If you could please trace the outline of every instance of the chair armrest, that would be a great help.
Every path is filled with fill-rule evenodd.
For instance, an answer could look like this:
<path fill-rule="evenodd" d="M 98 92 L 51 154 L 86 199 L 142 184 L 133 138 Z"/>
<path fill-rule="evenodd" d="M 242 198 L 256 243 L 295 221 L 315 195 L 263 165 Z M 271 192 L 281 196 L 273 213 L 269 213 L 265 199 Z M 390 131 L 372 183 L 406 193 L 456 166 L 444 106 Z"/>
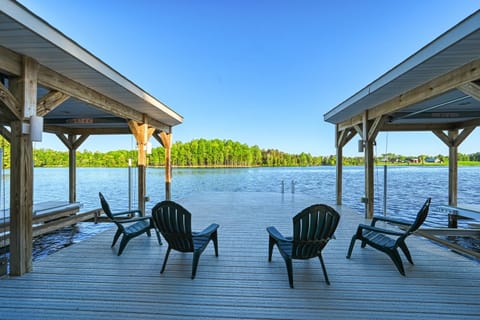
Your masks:
<path fill-rule="evenodd" d="M 266 229 L 270 236 L 271 237 L 277 241 L 291 242 L 293 238 L 289 237 L 284 237 L 275 227 L 271 226 Z"/>
<path fill-rule="evenodd" d="M 128 210 L 130 211 L 125 211 L 112 213 L 113 216 L 116 217 L 114 216 L 130 215 L 135 216 L 135 215 L 137 212 L 140 216 L 141 211 L 139 210 Z"/>
<path fill-rule="evenodd" d="M 219 227 L 219 225 L 214 223 L 212 224 L 203 230 L 199 232 L 192 232 L 192 235 L 199 236 L 208 236 L 216 231 Z"/>
<path fill-rule="evenodd" d="M 358 225 L 357 234 L 359 233 L 361 234 L 363 229 L 376 232 L 390 235 L 401 236 L 405 234 L 404 232 L 399 232 L 397 231 L 380 228 L 374 226 L 362 224 Z"/>
<path fill-rule="evenodd" d="M 130 223 L 134 222 L 147 220 L 151 220 L 151 218 L 150 216 L 147 216 L 143 217 L 139 217 L 130 219 L 116 220 L 116 222 L 121 223 Z"/>
<path fill-rule="evenodd" d="M 406 226 L 410 226 L 411 224 L 412 223 L 401 219 L 399 219 L 391 218 L 379 216 L 374 216 L 372 222 L 371 221 L 371 226 L 375 226 L 375 224 L 377 221 L 381 221 L 390 223 L 398 225 Z"/>

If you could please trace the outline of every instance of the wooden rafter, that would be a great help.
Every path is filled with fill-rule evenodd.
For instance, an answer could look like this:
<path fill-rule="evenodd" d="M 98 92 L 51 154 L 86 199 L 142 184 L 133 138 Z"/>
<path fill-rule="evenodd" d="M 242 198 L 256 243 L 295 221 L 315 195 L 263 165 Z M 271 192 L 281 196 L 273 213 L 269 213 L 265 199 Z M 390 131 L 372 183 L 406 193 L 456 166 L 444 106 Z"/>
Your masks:
<path fill-rule="evenodd" d="M 40 116 L 44 116 L 70 98 L 70 96 L 66 94 L 59 91 L 53 90 L 52 90 L 41 98 L 39 100 L 37 104 L 37 115 Z"/>
<path fill-rule="evenodd" d="M 479 59 L 430 81 L 392 99 L 375 107 L 369 111 L 369 119 L 375 118 L 378 116 L 388 114 L 399 110 L 406 107 L 439 95 L 456 88 L 461 85 L 475 80 L 480 78 L 480 59 Z"/>
<path fill-rule="evenodd" d="M 363 140 L 364 136 L 363 131 L 363 126 L 358 125 L 354 125 L 353 127 Z"/>
<path fill-rule="evenodd" d="M 375 119 L 370 127 L 368 134 L 368 140 L 375 140 L 377 135 L 381 128 L 385 118 L 382 116 L 380 116 Z"/>
<path fill-rule="evenodd" d="M 71 135 L 71 134 L 67 136 L 65 134 L 61 133 L 57 133 L 56 135 L 68 149 L 72 149 L 75 150 L 79 148 L 80 146 L 89 136 L 88 134 L 82 135 Z"/>
<path fill-rule="evenodd" d="M 349 128 L 344 130 L 343 130 L 338 133 L 337 146 L 338 147 L 342 147 L 346 145 L 357 133 L 353 128 Z"/>
<path fill-rule="evenodd" d="M 428 82 L 393 98 L 376 106 L 372 106 L 368 110 L 368 120 L 374 119 L 380 116 L 389 114 L 397 111 L 409 106 L 431 98 L 474 81 L 480 78 L 480 58 Z M 363 112 L 339 124 L 341 129 L 363 123 Z"/>
<path fill-rule="evenodd" d="M 19 108 L 19 103 L 17 100 L 7 88 L 0 82 L 0 103 L 5 106 L 11 119 L 22 119 L 22 117 Z"/>
<path fill-rule="evenodd" d="M 480 101 L 480 86 L 477 84 L 473 82 L 468 82 L 470 83 L 466 83 L 459 86 L 458 89 L 475 99 Z"/>

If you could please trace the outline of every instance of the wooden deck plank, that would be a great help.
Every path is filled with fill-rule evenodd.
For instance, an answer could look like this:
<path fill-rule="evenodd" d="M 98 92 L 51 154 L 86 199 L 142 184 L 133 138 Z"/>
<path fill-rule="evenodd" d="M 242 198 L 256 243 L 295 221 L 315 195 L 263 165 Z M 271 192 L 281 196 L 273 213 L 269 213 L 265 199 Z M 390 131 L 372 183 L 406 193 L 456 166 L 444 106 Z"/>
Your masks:
<path fill-rule="evenodd" d="M 480 312 L 480 278 L 478 261 L 461 256 L 420 237 L 412 236 L 407 240 L 415 263 L 413 266 L 404 261 L 407 277 L 401 276 L 387 256 L 370 248 L 361 249 L 357 243 L 350 260 L 345 259 L 346 250 L 357 225 L 365 219 L 345 207 L 338 208 L 342 216 L 335 240 L 330 242 L 324 251 L 324 259 L 332 286 L 326 285 L 318 260 L 294 261 L 294 289 L 289 289 L 285 263 L 275 248 L 272 263 L 267 262 L 268 237 L 265 228 L 273 224 L 282 232 L 289 235 L 291 228 L 291 218 L 304 207 L 323 200 L 300 195 L 263 193 L 210 193 L 193 195 L 179 202 L 193 213 L 193 228 L 198 230 L 212 222 L 219 223 L 219 257 L 214 257 L 212 246 L 201 255 L 196 280 L 190 280 L 191 255 L 172 252 L 165 273 L 159 274 L 167 245 L 159 246 L 155 237 L 141 236 L 131 240 L 120 258 L 116 254 L 117 248 L 110 248 L 114 228 L 90 239 L 64 249 L 35 263 L 33 272 L 21 277 L 0 280 L 0 318 L 77 319 L 148 319 L 152 318 L 239 319 L 317 319 L 321 317 L 343 319 L 403 319 L 411 317 L 418 319 L 477 319 Z"/>

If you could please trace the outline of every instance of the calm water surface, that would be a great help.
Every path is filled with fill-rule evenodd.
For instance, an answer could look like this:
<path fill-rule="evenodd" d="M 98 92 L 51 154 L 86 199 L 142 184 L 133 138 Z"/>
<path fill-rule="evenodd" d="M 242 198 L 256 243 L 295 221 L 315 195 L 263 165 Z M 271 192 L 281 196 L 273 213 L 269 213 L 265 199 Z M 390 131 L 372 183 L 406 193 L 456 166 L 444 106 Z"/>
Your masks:
<path fill-rule="evenodd" d="M 172 199 L 176 200 L 187 197 L 190 193 L 223 191 L 232 192 L 282 192 L 282 185 L 285 193 L 295 192 L 319 197 L 327 203 L 335 204 L 335 167 L 282 168 L 280 168 L 173 169 Z M 435 208 L 448 203 L 448 167 L 431 167 L 403 166 L 401 167 L 388 167 L 387 180 L 387 215 L 408 218 L 414 216 L 427 197 L 432 197 L 432 206 L 426 224 L 430 226 L 447 226 L 447 218 L 445 213 L 441 213 Z M 83 204 L 82 212 L 99 207 L 98 192 L 101 191 L 107 198 L 114 210 L 122 210 L 128 208 L 129 180 L 129 168 L 77 168 L 77 200 Z M 34 174 L 35 202 L 54 200 L 68 200 L 68 168 L 36 168 Z M 359 201 L 364 195 L 364 167 L 344 167 L 343 203 L 364 215 L 364 205 Z M 458 203 L 480 204 L 479 193 L 480 167 L 459 167 Z M 158 202 L 163 200 L 165 192 L 163 168 L 147 168 L 147 194 L 151 199 L 146 205 L 149 210 Z M 43 252 L 60 238 L 70 238 L 72 242 L 79 241 L 90 234 L 111 225 L 103 224 L 93 226 L 87 223 L 77 225 L 77 230 L 65 230 L 66 234 L 49 235 L 52 239 L 40 240 L 47 243 L 38 250 Z M 384 188 L 384 167 L 375 167 L 375 214 L 383 214 Z M 137 204 L 136 169 L 131 169 L 133 183 L 132 195 L 133 207 Z M 8 197 L 1 197 L 5 207 L 9 207 Z M 6 194 L 9 194 L 8 183 L 5 183 Z"/>

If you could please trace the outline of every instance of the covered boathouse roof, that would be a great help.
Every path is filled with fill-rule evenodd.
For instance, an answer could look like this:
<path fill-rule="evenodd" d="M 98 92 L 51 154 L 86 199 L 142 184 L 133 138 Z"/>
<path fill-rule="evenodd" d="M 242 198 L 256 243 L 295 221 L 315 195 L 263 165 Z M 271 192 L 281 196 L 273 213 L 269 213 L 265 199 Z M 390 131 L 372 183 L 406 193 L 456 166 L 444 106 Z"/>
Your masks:
<path fill-rule="evenodd" d="M 324 116 L 324 120 L 330 123 L 339 125 L 341 129 L 361 122 L 362 114 L 368 110 L 368 119 L 373 119 L 379 116 L 386 116 L 386 121 L 380 131 L 446 129 L 480 123 L 480 84 L 479 79 L 480 39 L 480 9 L 437 38 L 355 94 L 329 111 Z"/>
<path fill-rule="evenodd" d="M 163 131 L 170 132 L 171 127 L 182 123 L 183 117 L 132 82 L 95 56 L 17 2 L 1 0 L 0 16 L 0 72 L 3 79 L 10 76 L 22 74 L 18 62 L 22 56 L 30 57 L 39 64 L 38 85 L 38 100 L 40 108 L 43 100 L 46 106 L 53 100 L 67 99 L 54 108 L 43 110 L 45 132 L 86 133 L 92 134 L 99 133 L 129 133 L 127 119 L 144 122 L 146 116 L 149 125 Z"/>
<path fill-rule="evenodd" d="M 372 218 L 374 211 L 374 161 L 373 150 L 377 134 L 381 131 L 430 131 L 449 147 L 449 206 L 457 206 L 458 176 L 458 147 L 480 124 L 480 10 L 478 10 L 398 65 L 325 114 L 324 120 L 335 125 L 335 143 L 337 150 L 337 178 L 336 182 L 337 204 L 342 204 L 342 168 L 343 148 L 355 135 L 360 135 L 358 150 L 364 152 L 365 170 L 365 197 L 361 198 L 365 206 L 365 217 Z"/>
<path fill-rule="evenodd" d="M 76 150 L 90 135 L 103 134 L 133 134 L 137 142 L 138 160 L 138 170 L 138 209 L 145 213 L 146 167 L 146 156 L 148 141 L 152 136 L 159 140 L 165 149 L 165 187 L 166 199 L 170 198 L 172 127 L 183 122 L 183 117 L 116 71 L 16 1 L 0 0 L 0 134 L 10 142 L 11 149 L 10 188 L 10 274 L 18 276 L 32 271 L 32 219 L 33 197 L 33 141 L 41 141 L 41 132 L 54 133 L 69 150 L 69 203 L 76 203 Z"/>

